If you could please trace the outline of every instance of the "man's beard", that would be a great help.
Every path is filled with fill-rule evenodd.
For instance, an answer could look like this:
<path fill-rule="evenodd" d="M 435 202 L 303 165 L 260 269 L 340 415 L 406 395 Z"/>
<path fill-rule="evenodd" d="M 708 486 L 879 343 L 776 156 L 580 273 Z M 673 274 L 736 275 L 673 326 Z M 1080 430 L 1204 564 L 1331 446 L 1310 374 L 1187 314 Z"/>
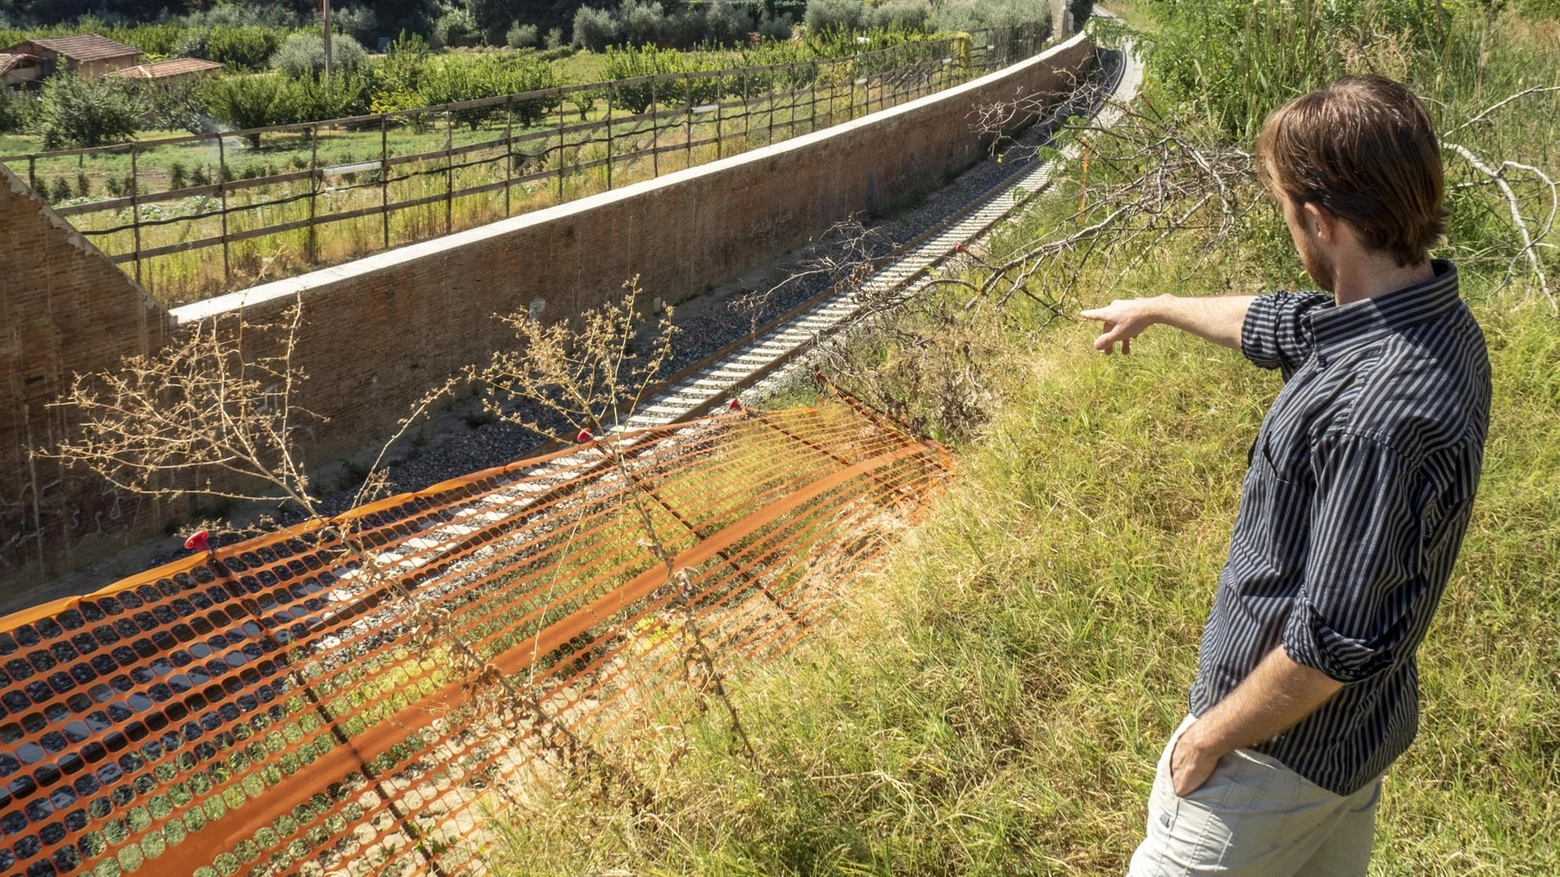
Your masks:
<path fill-rule="evenodd" d="M 1308 274 L 1321 290 L 1331 293 L 1335 291 L 1335 267 L 1331 261 L 1311 237 L 1308 229 L 1306 235 L 1306 243 L 1299 248 L 1303 266 Z"/>

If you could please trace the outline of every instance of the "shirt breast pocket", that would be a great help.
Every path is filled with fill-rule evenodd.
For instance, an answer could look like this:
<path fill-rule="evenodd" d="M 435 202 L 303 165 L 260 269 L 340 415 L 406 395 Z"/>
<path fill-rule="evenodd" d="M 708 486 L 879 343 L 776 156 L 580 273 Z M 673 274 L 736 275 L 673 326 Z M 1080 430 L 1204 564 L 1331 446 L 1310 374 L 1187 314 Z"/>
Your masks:
<path fill-rule="evenodd" d="M 1246 579 L 1257 589 L 1284 578 L 1300 566 L 1306 550 L 1310 510 L 1310 493 L 1303 467 L 1298 467 L 1282 453 L 1276 456 L 1264 433 L 1253 443 L 1236 527 L 1232 540 L 1232 551 L 1242 554 L 1254 574 Z"/>

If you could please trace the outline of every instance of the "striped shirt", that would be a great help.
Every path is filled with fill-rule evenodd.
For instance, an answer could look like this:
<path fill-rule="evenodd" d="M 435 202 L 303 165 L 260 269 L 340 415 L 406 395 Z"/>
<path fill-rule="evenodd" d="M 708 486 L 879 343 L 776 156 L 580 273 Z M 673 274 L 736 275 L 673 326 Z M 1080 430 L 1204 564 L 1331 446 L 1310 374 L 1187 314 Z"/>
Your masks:
<path fill-rule="evenodd" d="M 1482 460 L 1491 390 L 1484 335 L 1459 295 L 1456 268 L 1437 259 L 1431 281 L 1339 307 L 1330 295 L 1282 293 L 1257 298 L 1244 319 L 1242 351 L 1256 366 L 1281 369 L 1286 383 L 1266 416 L 1252 448 L 1230 549 L 1201 645 L 1199 669 L 1190 693 L 1191 712 L 1200 717 L 1230 693 L 1271 649 L 1282 646 L 1290 658 L 1345 684 L 1336 696 L 1291 729 L 1254 747 L 1325 789 L 1347 796 L 1380 775 L 1413 742 L 1418 722 L 1417 648 L 1431 622 L 1468 524 Z"/>

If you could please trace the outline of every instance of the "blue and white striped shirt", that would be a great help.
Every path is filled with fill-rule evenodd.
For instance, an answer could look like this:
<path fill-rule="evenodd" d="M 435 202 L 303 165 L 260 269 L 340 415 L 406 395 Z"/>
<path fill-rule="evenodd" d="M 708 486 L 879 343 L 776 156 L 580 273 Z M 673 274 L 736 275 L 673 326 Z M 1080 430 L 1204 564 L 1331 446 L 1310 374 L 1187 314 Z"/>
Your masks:
<path fill-rule="evenodd" d="M 1336 696 L 1293 728 L 1254 747 L 1329 791 L 1349 795 L 1380 775 L 1412 743 L 1418 724 L 1417 648 L 1431 622 L 1468 524 L 1482 460 L 1491 391 L 1489 366 L 1483 334 L 1459 295 L 1456 268 L 1438 259 L 1432 281 L 1339 307 L 1329 295 L 1282 293 L 1258 298 L 1246 316 L 1241 341 L 1244 354 L 1259 367 L 1282 369 L 1286 382 L 1262 424 L 1252 449 L 1229 553 L 1202 641 L 1198 673 L 1190 693 L 1191 711 L 1200 717 L 1231 692 L 1273 647 L 1345 684 Z"/>

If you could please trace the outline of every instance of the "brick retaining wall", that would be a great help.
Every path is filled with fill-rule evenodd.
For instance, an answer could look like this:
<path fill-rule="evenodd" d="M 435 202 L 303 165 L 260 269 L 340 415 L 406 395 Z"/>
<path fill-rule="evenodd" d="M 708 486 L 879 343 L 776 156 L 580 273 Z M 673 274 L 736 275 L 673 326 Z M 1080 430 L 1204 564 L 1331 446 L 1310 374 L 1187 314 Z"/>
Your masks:
<path fill-rule="evenodd" d="M 126 356 L 146 353 L 162 344 L 173 321 L 168 312 L 40 200 L 9 170 L 0 165 L 0 588 L 35 582 L 50 570 L 68 569 L 160 526 L 153 504 L 118 495 L 85 473 L 62 472 L 56 465 L 30 459 L 28 448 L 45 446 L 67 426 L 60 410 L 49 407 L 70 385 L 73 375 L 112 368 Z"/>

